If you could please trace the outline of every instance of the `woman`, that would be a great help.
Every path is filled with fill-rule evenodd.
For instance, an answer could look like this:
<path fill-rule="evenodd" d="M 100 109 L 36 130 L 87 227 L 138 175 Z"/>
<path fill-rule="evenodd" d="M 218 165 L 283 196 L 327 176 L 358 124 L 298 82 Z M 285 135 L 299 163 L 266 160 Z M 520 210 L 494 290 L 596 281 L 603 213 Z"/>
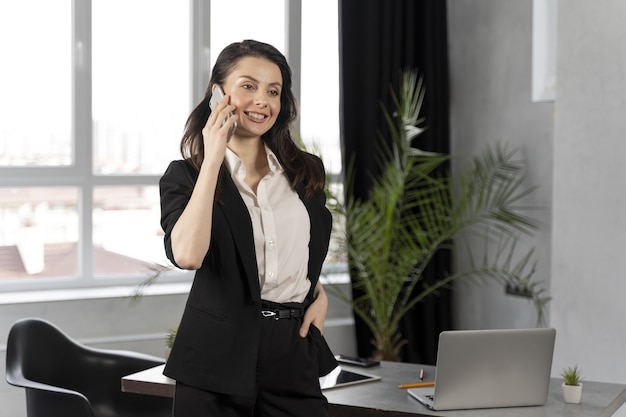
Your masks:
<path fill-rule="evenodd" d="M 172 162 L 160 181 L 162 219 L 167 257 L 180 268 L 197 270 L 175 341 L 164 372 L 177 381 L 173 416 L 327 416 L 327 402 L 319 387 L 318 377 L 331 371 L 337 365 L 321 334 L 327 311 L 327 295 L 318 279 L 328 248 L 332 218 L 325 205 L 323 165 L 318 158 L 299 149 L 291 138 L 291 125 L 297 114 L 295 99 L 291 90 L 291 71 L 283 54 L 268 44 L 249 40 L 228 45 L 217 58 L 204 99 L 189 116 L 181 144 L 183 160 Z M 211 111 L 208 101 L 219 86 L 226 95 Z M 231 139 L 228 131 L 237 124 Z"/>

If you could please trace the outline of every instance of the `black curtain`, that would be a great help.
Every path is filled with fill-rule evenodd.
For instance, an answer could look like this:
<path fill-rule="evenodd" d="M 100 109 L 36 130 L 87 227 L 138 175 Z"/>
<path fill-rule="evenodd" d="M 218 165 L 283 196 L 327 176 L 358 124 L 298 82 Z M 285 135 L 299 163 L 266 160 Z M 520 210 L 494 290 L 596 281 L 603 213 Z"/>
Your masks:
<path fill-rule="evenodd" d="M 416 146 L 421 149 L 449 153 L 448 102 L 448 79 L 446 1 L 440 0 L 339 0 L 340 83 L 341 141 L 344 168 L 353 160 L 354 177 L 353 194 L 358 198 L 366 198 L 370 185 L 369 176 L 378 172 L 375 160 L 376 144 L 380 134 L 385 135 L 386 126 L 381 109 L 381 102 L 388 110 L 393 110 L 390 91 L 397 92 L 401 73 L 405 69 L 416 69 L 424 78 L 426 93 L 422 113 L 426 120 L 427 131 L 416 139 Z M 402 361 L 429 364 L 435 364 L 438 334 L 451 327 L 449 292 L 444 291 L 419 305 L 405 319 L 402 325 L 403 336 L 408 342 L 401 354 Z M 426 271 L 425 280 L 432 281 L 441 277 L 450 266 L 449 253 L 439 253 Z M 356 316 L 358 354 L 365 357 L 372 354 L 371 334 Z"/>

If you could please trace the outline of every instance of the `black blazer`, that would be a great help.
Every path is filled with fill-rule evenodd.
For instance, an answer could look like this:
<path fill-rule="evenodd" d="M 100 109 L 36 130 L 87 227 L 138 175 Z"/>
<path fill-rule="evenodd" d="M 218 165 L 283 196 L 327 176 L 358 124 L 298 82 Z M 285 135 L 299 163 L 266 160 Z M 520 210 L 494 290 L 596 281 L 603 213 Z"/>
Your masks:
<path fill-rule="evenodd" d="M 213 205 L 213 221 L 210 247 L 201 267 L 196 272 L 173 347 L 166 365 L 164 374 L 180 382 L 209 391 L 237 394 L 254 390 L 260 330 L 261 308 L 260 289 L 251 221 L 248 211 L 227 169 L 222 164 L 220 181 L 219 202 Z M 168 258 L 175 263 L 171 245 L 171 231 L 188 202 L 199 174 L 188 161 L 179 160 L 171 163 L 160 181 L 161 203 L 161 224 L 165 233 L 165 247 Z M 304 199 L 304 187 L 298 186 L 297 191 L 309 214 L 311 226 L 308 273 L 312 285 L 306 299 L 311 303 L 313 295 L 328 248 L 332 222 L 331 214 L 325 206 L 325 196 L 308 200 Z M 337 365 L 331 352 L 319 331 L 312 326 L 311 337 L 319 337 L 319 376 L 327 374 Z"/>

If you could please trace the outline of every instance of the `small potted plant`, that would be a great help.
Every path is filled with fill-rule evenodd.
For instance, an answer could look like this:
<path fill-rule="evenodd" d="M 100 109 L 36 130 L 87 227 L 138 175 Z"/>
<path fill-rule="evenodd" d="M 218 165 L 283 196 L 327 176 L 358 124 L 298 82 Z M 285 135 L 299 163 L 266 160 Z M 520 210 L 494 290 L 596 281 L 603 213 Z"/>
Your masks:
<path fill-rule="evenodd" d="M 166 351 L 165 358 L 167 360 L 169 356 L 169 354 L 174 343 L 175 338 L 177 333 L 177 327 L 173 327 L 169 329 L 168 330 L 168 331 L 165 342 L 166 347 Z"/>
<path fill-rule="evenodd" d="M 583 383 L 581 382 L 582 378 L 581 372 L 577 365 L 566 368 L 562 371 L 561 376 L 563 379 L 563 391 L 564 401 L 567 403 L 577 404 L 581 402 L 582 390 Z"/>

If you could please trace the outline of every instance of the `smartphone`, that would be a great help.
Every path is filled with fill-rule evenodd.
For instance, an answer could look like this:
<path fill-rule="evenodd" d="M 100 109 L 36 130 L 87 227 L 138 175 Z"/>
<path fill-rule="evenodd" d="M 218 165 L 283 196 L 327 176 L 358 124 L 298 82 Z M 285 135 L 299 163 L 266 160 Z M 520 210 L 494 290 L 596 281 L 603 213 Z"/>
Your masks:
<path fill-rule="evenodd" d="M 335 358 L 338 362 L 355 366 L 364 367 L 368 368 L 380 365 L 380 361 L 375 360 L 371 360 L 364 358 L 358 357 L 354 357 L 340 354 L 335 356 Z"/>
<path fill-rule="evenodd" d="M 221 101 L 224 97 L 224 93 L 221 87 L 218 85 L 214 91 L 210 99 L 209 103 L 209 107 L 213 110 L 214 106 Z M 237 122 L 234 123 L 229 130 L 227 137 L 227 142 L 230 140 L 237 127 Z M 224 120 L 222 126 L 226 121 L 229 118 L 233 116 L 232 112 L 229 112 L 227 119 Z"/>

